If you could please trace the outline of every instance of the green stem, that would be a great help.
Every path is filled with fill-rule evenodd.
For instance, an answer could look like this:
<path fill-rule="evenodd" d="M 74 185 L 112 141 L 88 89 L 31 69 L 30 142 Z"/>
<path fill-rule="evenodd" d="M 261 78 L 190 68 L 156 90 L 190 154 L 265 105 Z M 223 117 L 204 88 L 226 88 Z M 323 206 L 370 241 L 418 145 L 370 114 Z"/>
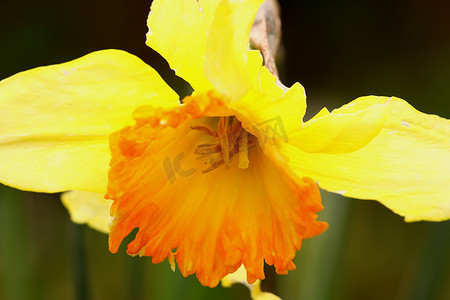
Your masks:
<path fill-rule="evenodd" d="M 11 188 L 0 185 L 0 284 L 0 299 L 40 299 L 40 293 L 37 278 L 37 273 L 36 266 L 32 258 L 33 253 L 29 249 L 33 249 L 31 241 L 26 211 L 27 202 L 24 196 L 26 194 Z"/>
<path fill-rule="evenodd" d="M 83 239 L 84 235 L 84 230 L 85 228 L 81 225 L 76 224 L 71 222 L 69 226 L 70 228 L 70 240 L 71 248 L 72 264 L 72 268 L 76 300 L 89 300 L 88 281 L 87 275 L 85 247 Z"/>
<path fill-rule="evenodd" d="M 143 283 L 144 277 L 144 269 L 145 265 L 143 260 L 138 257 L 134 258 L 128 257 L 127 265 L 129 272 L 128 293 L 129 299 L 139 300 L 140 299 L 144 299 Z"/>
<path fill-rule="evenodd" d="M 347 233 L 346 227 L 348 220 L 351 200 L 335 194 L 328 193 L 324 193 L 324 207 L 327 209 L 321 214 L 319 219 L 327 221 L 330 226 L 326 232 L 312 240 L 310 245 L 304 272 L 306 274 L 299 284 L 299 295 L 298 299 L 312 299 L 321 300 L 330 299 L 330 294 L 337 279 L 339 259 L 345 247 L 345 237 Z"/>
<path fill-rule="evenodd" d="M 445 262 L 450 252 L 450 221 L 438 223 L 430 223 L 427 235 L 425 239 L 420 241 L 422 248 L 415 269 L 405 275 L 404 288 L 400 288 L 400 295 L 396 299 L 408 299 L 412 300 L 431 299 L 436 299 L 438 293 L 446 284 L 444 276 L 446 270 L 446 266 Z"/>
<path fill-rule="evenodd" d="M 283 299 L 309 299 L 320 300 L 331 299 L 331 294 L 335 288 L 336 283 L 338 276 L 340 258 L 345 248 L 345 240 L 347 235 L 348 217 L 350 213 L 352 200 L 338 195 L 321 191 L 323 203 L 325 209 L 319 213 L 319 220 L 327 222 L 330 227 L 322 234 L 316 237 L 309 239 L 303 241 L 302 249 L 298 252 L 295 261 L 297 269 L 285 278 L 278 276 L 277 281 L 278 292 L 275 293 Z"/>

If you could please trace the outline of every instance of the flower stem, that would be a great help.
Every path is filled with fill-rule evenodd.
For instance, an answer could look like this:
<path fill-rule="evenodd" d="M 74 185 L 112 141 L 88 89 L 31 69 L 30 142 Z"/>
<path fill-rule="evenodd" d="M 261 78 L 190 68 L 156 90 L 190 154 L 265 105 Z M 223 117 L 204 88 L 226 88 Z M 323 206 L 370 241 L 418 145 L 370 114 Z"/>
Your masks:
<path fill-rule="evenodd" d="M 72 262 L 72 274 L 74 282 L 75 294 L 75 300 L 89 300 L 88 281 L 87 274 L 86 261 L 85 246 L 83 238 L 84 236 L 84 226 L 80 225 L 70 222 L 69 227 L 70 233 L 69 237 L 70 237 L 71 254 Z"/>
<path fill-rule="evenodd" d="M 450 250 L 450 221 L 439 223 L 434 223 L 428 224 L 428 231 L 426 237 L 418 242 L 417 246 L 422 248 L 418 257 L 414 257 L 411 262 L 412 266 L 405 275 L 403 284 L 396 299 L 409 299 L 413 300 L 426 299 L 437 299 L 439 292 L 443 290 L 449 280 L 445 277 L 446 273 L 446 261 L 448 261 Z"/>

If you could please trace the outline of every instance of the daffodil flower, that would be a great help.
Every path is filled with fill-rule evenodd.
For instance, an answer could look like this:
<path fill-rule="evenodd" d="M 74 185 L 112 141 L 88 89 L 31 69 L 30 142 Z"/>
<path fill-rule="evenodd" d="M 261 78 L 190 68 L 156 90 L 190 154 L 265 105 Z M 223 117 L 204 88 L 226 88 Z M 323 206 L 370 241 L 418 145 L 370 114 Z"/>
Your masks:
<path fill-rule="evenodd" d="M 109 250 L 116 253 L 123 239 L 135 228 L 140 228 L 127 250 L 130 255 L 150 256 L 155 264 L 167 259 L 175 268 L 175 260 L 183 276 L 195 273 L 202 284 L 213 288 L 222 278 L 244 266 L 249 284 L 264 278 L 264 262 L 274 266 L 277 272 L 283 274 L 296 268 L 292 261 L 303 240 L 322 233 L 328 225 L 315 219 L 322 208 L 318 187 L 351 197 L 377 200 L 409 221 L 427 220 L 438 221 L 450 218 L 450 122 L 437 116 L 423 114 L 399 98 L 370 96 L 357 99 L 331 113 L 324 109 L 308 122 L 302 122 L 306 107 L 306 96 L 303 88 L 298 82 L 288 89 L 279 86 L 276 79 L 263 65 L 260 52 L 248 49 L 250 27 L 262 0 L 154 0 L 148 22 L 147 44 L 163 56 L 178 75 L 190 83 L 194 90 L 193 94 L 181 100 L 153 69 L 131 54 L 117 50 L 98 51 L 67 63 L 38 68 L 20 73 L 0 82 L 0 182 L 24 190 L 50 193 L 68 191 L 62 198 L 76 222 L 89 222 L 92 226 L 109 233 Z"/>

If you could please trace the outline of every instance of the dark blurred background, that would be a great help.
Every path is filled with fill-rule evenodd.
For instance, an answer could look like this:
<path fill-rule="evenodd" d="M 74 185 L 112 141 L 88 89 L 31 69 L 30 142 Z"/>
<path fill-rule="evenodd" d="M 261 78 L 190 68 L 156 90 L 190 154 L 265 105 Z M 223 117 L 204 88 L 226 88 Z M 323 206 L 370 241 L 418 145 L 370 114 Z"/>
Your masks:
<path fill-rule="evenodd" d="M 351 1 L 316 0 L 312 1 L 281 1 L 284 46 L 279 61 L 281 79 L 284 84 L 302 83 L 308 94 L 309 117 L 323 107 L 336 108 L 360 96 L 371 94 L 402 97 L 423 112 L 449 117 L 450 77 L 450 1 L 367 0 Z M 0 186 L 0 299 L 249 299 L 248 290 L 243 286 L 235 286 L 231 289 L 202 287 L 194 276 L 184 279 L 178 272 L 172 273 L 167 262 L 154 266 L 148 258 L 133 258 L 126 255 L 124 246 L 114 255 L 107 251 L 107 236 L 87 227 L 72 224 L 57 195 L 27 193 Z M 270 290 L 285 299 L 319 300 L 324 299 L 450 299 L 450 222 L 434 223 L 427 222 L 407 223 L 377 202 L 353 200 L 323 192 L 325 209 L 318 218 L 329 222 L 330 228 L 321 236 L 305 241 L 295 260 L 298 269 L 285 276 L 274 276 L 272 268 L 267 268 L 268 279 L 263 283 L 263 289 Z M 175 76 L 161 57 L 145 45 L 146 21 L 151 1 L 49 0 L 1 0 L 0 8 L 0 79 L 34 67 L 68 61 L 96 50 L 111 48 L 122 49 L 136 55 L 158 70 L 165 80 L 178 91 L 184 91 L 186 83 Z"/>

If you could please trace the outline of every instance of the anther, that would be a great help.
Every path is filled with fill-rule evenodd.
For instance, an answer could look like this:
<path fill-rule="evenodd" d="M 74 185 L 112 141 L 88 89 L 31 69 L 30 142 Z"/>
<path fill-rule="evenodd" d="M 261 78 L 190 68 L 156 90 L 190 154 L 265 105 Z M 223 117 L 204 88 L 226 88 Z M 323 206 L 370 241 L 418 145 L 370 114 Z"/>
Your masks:
<path fill-rule="evenodd" d="M 218 137 L 217 132 L 208 125 L 204 124 L 195 124 L 189 127 L 194 130 L 198 130 L 204 133 L 213 137 Z"/>
<path fill-rule="evenodd" d="M 219 167 L 224 164 L 228 168 L 230 167 L 233 155 L 237 154 L 239 168 L 244 169 L 248 168 L 249 162 L 249 149 L 253 147 L 254 143 L 253 139 L 249 139 L 248 133 L 243 129 L 241 124 L 237 118 L 233 117 L 221 117 L 218 122 L 216 131 L 206 124 L 193 124 L 190 128 L 194 130 L 198 130 L 214 138 L 215 139 L 207 143 L 198 145 L 194 151 L 194 153 L 199 155 L 198 159 L 208 158 L 207 159 L 208 168 L 202 171 L 203 173 L 207 173 Z"/>
<path fill-rule="evenodd" d="M 202 145 L 198 145 L 194 152 L 196 154 L 204 155 L 217 153 L 221 152 L 221 145 L 217 144 L 204 144 Z"/>
<path fill-rule="evenodd" d="M 219 167 L 223 164 L 224 164 L 223 158 L 222 160 L 216 161 L 212 162 L 214 163 L 210 163 L 211 165 L 206 169 L 201 172 L 203 173 L 207 173 L 213 170 L 214 170 Z"/>

